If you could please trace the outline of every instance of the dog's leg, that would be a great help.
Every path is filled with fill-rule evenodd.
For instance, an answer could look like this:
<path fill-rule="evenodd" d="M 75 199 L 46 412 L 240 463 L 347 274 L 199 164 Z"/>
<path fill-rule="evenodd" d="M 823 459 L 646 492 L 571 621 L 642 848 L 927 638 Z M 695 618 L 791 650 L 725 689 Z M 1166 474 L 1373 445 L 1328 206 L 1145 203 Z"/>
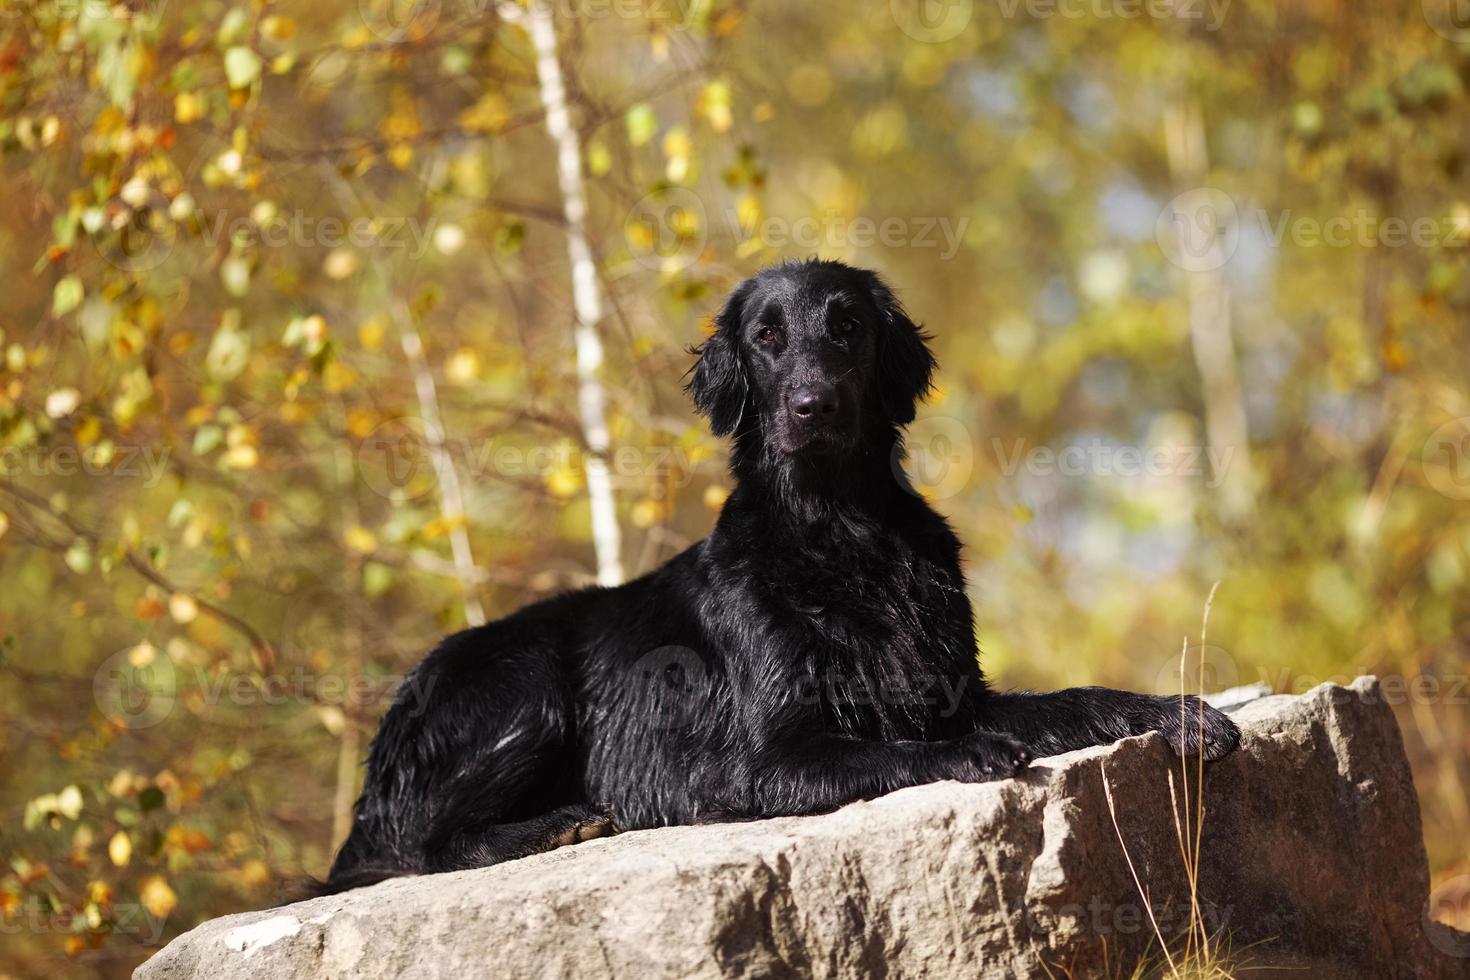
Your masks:
<path fill-rule="evenodd" d="M 949 779 L 968 782 L 981 782 L 1007 778 L 1026 768 L 1033 756 L 1026 745 L 1004 733 L 981 730 L 951 741 L 864 741 L 836 735 L 814 735 L 790 744 L 769 746 L 756 764 L 754 811 L 750 816 L 763 817 L 825 812 L 859 799 L 870 799 L 904 787 Z"/>
<path fill-rule="evenodd" d="M 1239 742 L 1239 729 L 1225 714 L 1209 706 L 1202 706 L 1196 697 L 1166 696 L 1153 696 L 1089 686 L 1047 693 L 1014 692 L 985 694 L 979 705 L 979 723 L 987 728 L 1005 732 L 1029 745 L 1039 755 L 1051 755 L 1156 731 L 1164 735 L 1176 752 L 1190 757 L 1202 751 L 1207 760 L 1217 759 L 1233 750 Z"/>
<path fill-rule="evenodd" d="M 488 825 L 457 832 L 438 850 L 427 857 L 432 871 L 445 871 L 484 867 L 588 840 L 615 834 L 617 829 L 607 809 L 586 804 L 572 804 L 524 821 Z"/>

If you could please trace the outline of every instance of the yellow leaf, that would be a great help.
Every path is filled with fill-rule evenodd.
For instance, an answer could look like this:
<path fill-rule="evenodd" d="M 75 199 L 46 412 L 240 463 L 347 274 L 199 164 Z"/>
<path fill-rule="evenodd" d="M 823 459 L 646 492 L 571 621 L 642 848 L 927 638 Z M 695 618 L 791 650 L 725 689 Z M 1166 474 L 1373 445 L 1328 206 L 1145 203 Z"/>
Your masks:
<path fill-rule="evenodd" d="M 718 510 L 723 506 L 729 495 L 729 490 L 722 486 L 713 484 L 705 488 L 703 496 L 704 506 L 711 510 Z"/>
<path fill-rule="evenodd" d="M 650 527 L 656 523 L 663 511 L 659 502 L 645 497 L 634 504 L 631 513 L 631 517 L 635 526 L 642 528 Z"/>
<path fill-rule="evenodd" d="M 340 361 L 334 360 L 327 364 L 323 370 L 323 384 L 326 390 L 331 393 L 339 393 L 347 390 L 352 387 L 356 380 L 356 372 L 348 365 Z"/>
<path fill-rule="evenodd" d="M 471 348 L 460 348 L 448 358 L 445 364 L 445 375 L 450 382 L 457 385 L 465 385 L 472 384 L 479 376 L 481 364 L 478 353 Z"/>
<path fill-rule="evenodd" d="M 165 880 L 160 876 L 155 875 L 143 880 L 139 892 L 140 899 L 151 915 L 158 919 L 167 918 L 178 905 L 177 895 Z"/>
<path fill-rule="evenodd" d="M 347 722 L 345 714 L 342 709 L 334 705 L 326 705 L 318 708 L 318 716 L 326 730 L 333 736 L 339 736 L 345 729 Z"/>
<path fill-rule="evenodd" d="M 323 272 L 329 278 L 335 280 L 342 280 L 351 276 L 356 270 L 358 266 L 358 259 L 356 253 L 350 248 L 343 246 L 330 250 L 323 263 Z"/>
<path fill-rule="evenodd" d="M 363 322 L 358 329 L 358 336 L 359 342 L 364 349 L 375 351 L 380 347 L 385 331 L 382 322 L 376 318 L 372 318 Z"/>
<path fill-rule="evenodd" d="M 344 534 L 344 540 L 348 547 L 361 554 L 369 554 L 378 547 L 378 541 L 372 531 L 360 526 L 354 526 L 347 529 Z"/>
<path fill-rule="evenodd" d="M 482 96 L 475 104 L 460 114 L 460 123 L 465 129 L 483 132 L 497 132 L 510 120 L 511 115 L 508 103 L 500 93 L 492 91 Z"/>
<path fill-rule="evenodd" d="M 175 593 L 170 596 L 168 605 L 170 614 L 175 621 L 181 624 L 187 624 L 196 618 L 198 610 L 196 601 L 190 596 L 184 593 Z"/>
<path fill-rule="evenodd" d="M 119 830 L 110 840 L 108 846 L 108 855 L 113 864 L 118 867 L 126 867 L 130 862 L 132 851 L 132 844 L 129 836 L 125 831 Z"/>
<path fill-rule="evenodd" d="M 571 464 L 569 460 L 563 458 L 548 470 L 545 477 L 545 483 L 550 492 L 556 497 L 569 498 L 575 495 L 580 491 L 582 484 L 582 471 Z"/>
<path fill-rule="evenodd" d="M 377 416 L 372 410 L 358 406 L 348 411 L 346 420 L 348 433 L 355 438 L 361 439 L 370 434 L 377 424 Z"/>
<path fill-rule="evenodd" d="M 204 115 L 205 105 L 204 101 L 198 94 L 189 92 L 180 92 L 175 97 L 175 118 L 178 123 L 185 124 L 198 120 Z"/>
<path fill-rule="evenodd" d="M 83 807 L 83 797 L 78 787 L 70 784 L 57 795 L 57 809 L 61 814 L 69 819 L 77 819 Z"/>
<path fill-rule="evenodd" d="M 88 901 L 100 907 L 107 908 L 113 903 L 113 889 L 108 883 L 98 880 L 88 881 L 87 892 Z"/>
<path fill-rule="evenodd" d="M 405 143 L 397 143 L 391 147 L 387 155 L 390 163 L 398 169 L 405 170 L 412 164 L 414 157 L 414 151 L 412 145 Z"/>
<path fill-rule="evenodd" d="M 276 40 L 286 40 L 294 36 L 296 29 L 296 22 L 291 16 L 271 15 L 264 18 L 261 22 L 261 32 Z"/>
<path fill-rule="evenodd" d="M 258 452 L 253 446 L 246 444 L 234 446 L 221 457 L 221 461 L 224 466 L 237 469 L 246 469 L 253 468 L 258 462 Z"/>

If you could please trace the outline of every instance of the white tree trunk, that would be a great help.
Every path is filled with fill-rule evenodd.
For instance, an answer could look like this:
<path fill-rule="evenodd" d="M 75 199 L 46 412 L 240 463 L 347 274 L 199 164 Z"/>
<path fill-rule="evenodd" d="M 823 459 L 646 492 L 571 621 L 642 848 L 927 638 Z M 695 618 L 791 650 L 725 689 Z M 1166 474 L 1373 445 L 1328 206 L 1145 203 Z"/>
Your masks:
<path fill-rule="evenodd" d="M 400 332 L 400 343 L 410 365 L 431 460 L 440 494 L 441 512 L 450 525 L 449 536 L 454 567 L 462 589 L 466 621 L 471 626 L 483 625 L 487 620 L 477 592 L 480 570 L 476 567 L 467 532 L 463 522 L 466 513 L 459 478 L 446 444 L 445 431 L 440 414 L 436 383 L 424 357 L 422 339 L 416 324 L 401 298 L 393 296 L 389 303 Z"/>
<path fill-rule="evenodd" d="M 598 329 L 603 313 L 596 268 L 586 232 L 586 202 L 578 134 L 570 123 L 564 82 L 557 55 L 557 39 L 551 5 L 544 0 L 532 0 L 527 10 L 507 4 L 501 8 L 506 17 L 524 22 L 537 54 L 537 72 L 548 132 L 556 147 L 558 174 L 566 226 L 575 315 L 574 329 L 579 410 L 587 449 L 584 466 L 590 500 L 598 583 L 607 587 L 622 582 L 621 536 L 608 461 L 610 439 L 606 417 L 606 393 L 599 373 L 605 356 Z"/>
<path fill-rule="evenodd" d="M 1206 435 L 1213 459 L 1221 461 L 1223 470 L 1214 474 L 1219 486 L 1222 518 L 1233 524 L 1247 518 L 1254 512 L 1254 477 L 1248 441 L 1247 423 L 1232 331 L 1231 298 L 1224 268 L 1230 256 L 1224 252 L 1228 240 L 1223 232 L 1210 231 L 1203 240 L 1204 252 L 1200 255 L 1201 240 L 1180 243 L 1181 253 L 1193 251 L 1190 267 L 1185 269 L 1192 350 L 1203 387 Z M 1182 95 L 1172 100 L 1165 116 L 1166 144 L 1171 173 L 1178 193 L 1202 191 L 1208 160 L 1201 108 L 1196 100 Z"/>

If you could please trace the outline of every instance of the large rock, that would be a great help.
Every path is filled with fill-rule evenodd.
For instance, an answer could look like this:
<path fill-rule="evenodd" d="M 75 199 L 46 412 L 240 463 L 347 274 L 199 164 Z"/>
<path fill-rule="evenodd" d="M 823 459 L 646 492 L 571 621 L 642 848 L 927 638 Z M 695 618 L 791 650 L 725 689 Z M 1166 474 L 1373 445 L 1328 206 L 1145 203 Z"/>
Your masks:
<path fill-rule="evenodd" d="M 905 790 L 824 816 L 626 833 L 488 869 L 393 881 L 337 896 L 211 921 L 178 938 L 136 971 L 140 980 L 283 977 L 580 977 L 863 976 L 1029 978 L 1127 975 L 1142 956 L 1159 959 L 1149 915 L 1172 937 L 1188 924 L 1189 888 L 1171 809 L 1170 772 L 1181 795 L 1180 764 L 1157 735 L 1037 761 L 1024 778 L 986 785 L 937 784 Z M 1397 726 L 1373 679 L 1363 677 L 1347 688 L 1326 684 L 1301 697 L 1269 696 L 1230 709 L 1245 731 L 1241 751 L 1208 768 L 1198 890 L 1202 919 L 1257 979 L 1470 978 L 1470 938 L 1428 921 L 1426 862 L 1416 801 Z M 1131 875 L 1123 843 L 1148 901 Z"/>

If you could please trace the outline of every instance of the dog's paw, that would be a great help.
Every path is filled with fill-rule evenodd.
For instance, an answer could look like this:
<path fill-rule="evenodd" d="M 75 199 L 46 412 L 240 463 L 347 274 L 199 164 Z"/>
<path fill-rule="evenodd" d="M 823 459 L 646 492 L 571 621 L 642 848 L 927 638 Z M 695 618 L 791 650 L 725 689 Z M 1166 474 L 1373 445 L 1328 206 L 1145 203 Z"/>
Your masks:
<path fill-rule="evenodd" d="M 1151 729 L 1162 734 L 1176 753 L 1190 758 L 1202 754 L 1207 761 L 1214 761 L 1235 750 L 1240 742 L 1240 731 L 1234 722 L 1222 712 L 1201 702 L 1196 696 L 1183 697 L 1170 696 L 1160 698 L 1158 712 Z"/>
<path fill-rule="evenodd" d="M 602 808 L 586 815 L 569 824 L 552 839 L 553 847 L 561 847 L 598 838 L 614 836 L 620 831 L 613 819 L 611 808 Z"/>
<path fill-rule="evenodd" d="M 1016 775 L 1028 767 L 1033 757 L 1032 752 L 1023 742 L 997 732 L 979 730 L 954 742 L 956 751 L 951 761 L 951 771 L 944 777 L 966 782 L 983 782 L 1008 778 Z"/>

